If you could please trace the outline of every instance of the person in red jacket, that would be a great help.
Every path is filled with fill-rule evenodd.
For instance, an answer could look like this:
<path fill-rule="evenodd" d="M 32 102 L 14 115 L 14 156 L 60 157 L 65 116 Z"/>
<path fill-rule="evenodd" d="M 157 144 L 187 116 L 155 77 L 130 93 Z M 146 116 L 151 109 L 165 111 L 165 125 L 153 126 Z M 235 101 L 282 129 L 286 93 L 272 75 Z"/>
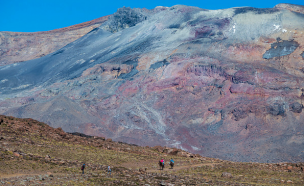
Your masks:
<path fill-rule="evenodd" d="M 164 166 L 164 159 L 161 159 L 161 161 L 163 164 Z"/>

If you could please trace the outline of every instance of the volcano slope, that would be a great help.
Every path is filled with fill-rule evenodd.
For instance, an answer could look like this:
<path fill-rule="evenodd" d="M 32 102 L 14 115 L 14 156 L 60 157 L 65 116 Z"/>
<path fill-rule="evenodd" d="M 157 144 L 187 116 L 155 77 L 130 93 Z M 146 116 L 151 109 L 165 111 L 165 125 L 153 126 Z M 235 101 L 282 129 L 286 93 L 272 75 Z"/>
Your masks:
<path fill-rule="evenodd" d="M 29 33 L 19 32 L 10 32 L 4 31 L 0 32 L 0 66 L 6 65 L 29 60 L 41 57 L 53 52 L 59 49 L 81 37 L 95 28 L 99 27 L 100 25 L 108 19 L 108 15 L 104 17 L 98 18 L 91 21 L 86 22 L 68 27 L 63 28 L 50 31 Z"/>
<path fill-rule="evenodd" d="M 0 113 L 20 117 L 30 117 L 47 123 L 54 127 L 60 127 L 67 132 L 82 132 L 90 135 L 101 136 L 139 145 L 162 145 L 176 147 L 206 156 L 237 161 L 277 162 L 284 161 L 296 162 L 304 159 L 303 149 L 304 145 L 302 101 L 304 89 L 304 33 L 304 15 L 302 6 L 286 4 L 280 4 L 273 8 L 262 9 L 247 7 L 218 10 L 207 10 L 189 6 L 157 7 L 153 10 L 121 8 L 99 27 L 84 36 L 53 53 L 34 60 L 0 67 Z"/>

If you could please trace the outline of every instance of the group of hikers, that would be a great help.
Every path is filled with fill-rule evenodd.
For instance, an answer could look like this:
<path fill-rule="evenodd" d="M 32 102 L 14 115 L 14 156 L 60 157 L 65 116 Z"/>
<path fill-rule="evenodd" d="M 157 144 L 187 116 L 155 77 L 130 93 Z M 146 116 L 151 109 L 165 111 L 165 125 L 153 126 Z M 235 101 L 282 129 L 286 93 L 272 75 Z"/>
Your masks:
<path fill-rule="evenodd" d="M 165 162 L 163 158 L 159 161 L 159 164 L 162 171 L 164 168 Z M 171 157 L 169 164 L 171 167 L 171 169 L 173 169 L 174 163 L 173 157 L 172 159 Z M 107 171 L 107 175 L 110 175 L 111 177 L 111 171 L 112 173 L 111 169 L 110 165 L 109 167 L 108 165 Z M 81 168 L 82 172 L 82 174 L 84 174 L 85 164 L 86 163 L 84 163 Z"/>
<path fill-rule="evenodd" d="M 159 161 L 159 163 L 160 169 L 163 170 L 165 165 L 165 162 L 163 158 Z M 171 158 L 169 164 L 171 167 L 172 170 L 174 166 L 174 162 L 173 158 Z"/>
<path fill-rule="evenodd" d="M 111 174 L 112 170 L 111 172 L 111 168 L 112 167 L 108 166 L 107 171 L 107 175 L 110 175 L 111 177 Z M 82 174 L 84 174 L 85 164 L 86 163 L 84 163 L 81 168 L 82 172 Z"/>

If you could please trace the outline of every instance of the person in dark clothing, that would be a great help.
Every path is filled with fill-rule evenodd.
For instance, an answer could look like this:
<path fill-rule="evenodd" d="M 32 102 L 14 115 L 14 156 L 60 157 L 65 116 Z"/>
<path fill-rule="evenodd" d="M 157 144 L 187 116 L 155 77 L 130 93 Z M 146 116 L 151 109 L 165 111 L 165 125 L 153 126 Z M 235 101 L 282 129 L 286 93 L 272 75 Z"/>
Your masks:
<path fill-rule="evenodd" d="M 83 164 L 81 168 L 82 172 L 82 174 L 84 174 L 85 164 Z"/>
<path fill-rule="evenodd" d="M 109 173 L 111 177 L 111 168 L 112 167 L 108 166 L 108 170 L 107 175 L 107 177 Z"/>
<path fill-rule="evenodd" d="M 172 170 L 174 166 L 174 162 L 173 158 L 171 158 L 170 163 L 169 163 L 171 167 Z"/>

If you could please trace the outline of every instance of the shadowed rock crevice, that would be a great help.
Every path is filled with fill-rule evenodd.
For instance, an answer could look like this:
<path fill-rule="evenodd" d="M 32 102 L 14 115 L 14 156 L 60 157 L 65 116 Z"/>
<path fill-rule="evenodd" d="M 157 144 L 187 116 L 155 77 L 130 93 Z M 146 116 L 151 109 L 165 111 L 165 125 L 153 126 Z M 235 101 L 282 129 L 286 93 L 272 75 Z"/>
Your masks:
<path fill-rule="evenodd" d="M 122 63 L 122 64 L 131 65 L 131 69 L 133 69 L 128 73 L 122 73 L 122 74 L 118 76 L 118 78 L 123 79 L 133 80 L 132 77 L 136 75 L 139 71 L 135 68 L 138 66 L 138 62 L 137 59 L 135 60 L 129 60 Z"/>
<path fill-rule="evenodd" d="M 239 14 L 243 14 L 247 13 L 252 12 L 256 14 L 270 14 L 280 11 L 276 8 L 261 8 L 247 7 L 243 7 L 241 8 L 233 8 L 235 9 L 234 11 L 235 15 Z"/>
<path fill-rule="evenodd" d="M 292 53 L 299 47 L 299 44 L 295 41 L 288 41 L 284 40 L 276 43 L 271 44 L 271 49 L 267 50 L 263 56 L 264 59 L 268 59 L 276 57 L 279 57 L 291 54 Z"/>
<path fill-rule="evenodd" d="M 170 29 L 179 29 L 180 28 L 180 24 L 173 24 L 168 27 Z"/>
<path fill-rule="evenodd" d="M 246 110 L 244 110 L 241 108 L 237 108 L 233 110 L 232 113 L 234 117 L 235 122 L 236 121 L 240 121 L 238 120 L 243 119 L 247 117 L 248 117 L 248 112 L 247 114 Z"/>
<path fill-rule="evenodd" d="M 267 111 L 271 114 L 275 116 L 279 115 L 284 116 L 285 116 L 285 111 L 286 113 L 285 109 L 285 105 L 284 104 L 276 103 L 272 105 L 267 107 Z"/>
<path fill-rule="evenodd" d="M 295 102 L 291 104 L 289 108 L 290 108 L 291 111 L 297 113 L 301 113 L 303 108 L 303 105 L 297 102 Z"/>
<path fill-rule="evenodd" d="M 156 69 L 161 67 L 166 66 L 170 64 L 165 58 L 163 61 L 160 61 L 155 63 L 150 66 L 150 69 Z"/>

